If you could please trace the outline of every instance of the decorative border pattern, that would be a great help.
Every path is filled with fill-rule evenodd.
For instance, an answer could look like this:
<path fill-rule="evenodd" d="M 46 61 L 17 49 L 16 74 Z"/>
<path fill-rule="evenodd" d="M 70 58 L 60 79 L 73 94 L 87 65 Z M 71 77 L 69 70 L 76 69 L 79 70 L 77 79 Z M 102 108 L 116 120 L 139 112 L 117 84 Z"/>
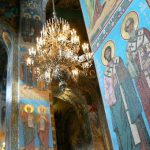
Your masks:
<path fill-rule="evenodd" d="M 53 99 L 52 90 L 49 90 L 49 94 L 50 104 L 50 112 L 51 118 L 52 132 L 53 146 L 54 147 L 53 150 L 57 150 L 57 143 L 56 134 L 55 121 L 54 114 L 53 103 Z"/>
<path fill-rule="evenodd" d="M 18 56 L 18 40 L 16 39 L 14 39 L 13 57 L 16 59 L 13 59 L 13 79 L 12 88 L 13 86 L 12 93 L 12 111 L 13 113 L 11 115 L 11 136 L 12 134 L 11 139 L 11 150 L 17 150 L 18 148 L 18 142 L 19 138 L 17 137 L 19 137 L 18 130 L 18 116 L 19 112 L 18 107 L 18 102 L 19 98 L 18 91 L 18 58 L 17 60 Z"/>
<path fill-rule="evenodd" d="M 95 40 L 92 44 L 91 42 L 91 48 L 93 52 L 96 52 L 97 50 L 108 35 L 114 27 L 124 13 L 128 7 L 129 7 L 133 0 L 124 0 L 120 5 L 114 14 L 103 29 L 103 30 Z"/>

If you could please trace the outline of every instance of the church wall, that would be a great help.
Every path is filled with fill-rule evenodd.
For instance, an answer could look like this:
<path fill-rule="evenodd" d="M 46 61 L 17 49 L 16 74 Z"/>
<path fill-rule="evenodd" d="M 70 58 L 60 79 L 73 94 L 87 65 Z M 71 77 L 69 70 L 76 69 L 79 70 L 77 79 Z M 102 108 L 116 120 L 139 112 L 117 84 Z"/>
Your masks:
<path fill-rule="evenodd" d="M 0 40 L 5 48 L 7 52 L 7 56 L 8 60 L 7 65 L 7 74 L 6 93 L 6 120 L 5 124 L 6 136 L 4 137 L 6 142 L 6 147 L 7 149 L 11 149 L 11 143 L 15 145 L 12 146 L 16 149 L 18 140 L 18 134 L 17 129 L 18 131 L 17 120 L 17 116 L 18 98 L 17 87 L 18 82 L 17 81 L 18 77 L 17 72 L 18 74 L 18 66 L 17 68 L 18 63 L 17 59 L 15 60 L 13 59 L 18 57 L 18 43 L 17 36 L 14 29 L 12 29 L 8 23 L 3 19 L 1 17 L 0 22 Z M 11 139 L 11 134 L 17 135 L 12 138 Z M 13 114 L 12 113 L 12 112 L 17 112 Z"/>
<path fill-rule="evenodd" d="M 88 0 L 80 0 L 80 2 L 83 14 L 92 51 L 94 52 L 94 60 L 95 64 L 104 106 L 105 112 L 114 150 L 124 149 L 126 150 L 135 148 L 140 149 L 149 149 L 150 147 L 149 143 L 150 135 L 150 112 L 149 110 L 150 106 L 150 102 L 149 69 L 149 54 L 150 46 L 149 48 L 150 34 L 150 23 L 149 19 L 150 15 L 150 6 L 149 8 L 150 1 L 141 0 L 143 1 L 136 0 L 104 1 L 93 0 L 89 2 Z M 113 58 L 110 61 L 109 58 Z"/>
<path fill-rule="evenodd" d="M 53 115 L 51 115 L 50 103 L 49 94 L 49 88 L 47 84 L 42 81 L 38 81 L 35 77 L 35 72 L 34 68 L 30 68 L 27 64 L 26 61 L 28 57 L 28 48 L 36 48 L 36 37 L 40 36 L 40 31 L 45 20 L 45 16 L 44 16 L 46 1 L 42 5 L 42 0 L 30 1 L 21 0 L 21 4 L 20 21 L 19 44 L 19 122 L 19 149 L 21 150 L 26 149 L 30 149 L 34 148 L 38 150 L 39 149 L 47 149 L 52 150 L 55 146 L 55 140 L 52 133 L 54 129 L 53 122 L 54 122 Z M 43 110 L 43 115 L 42 113 Z"/>

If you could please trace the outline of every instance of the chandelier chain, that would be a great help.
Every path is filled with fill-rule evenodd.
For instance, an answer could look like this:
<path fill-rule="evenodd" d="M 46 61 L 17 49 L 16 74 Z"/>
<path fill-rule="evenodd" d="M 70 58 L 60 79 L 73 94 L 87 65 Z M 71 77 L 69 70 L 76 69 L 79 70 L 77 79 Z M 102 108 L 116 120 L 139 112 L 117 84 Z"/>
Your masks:
<path fill-rule="evenodd" d="M 53 15 L 54 19 L 58 18 L 56 16 L 55 4 L 54 0 L 52 0 L 53 10 Z"/>

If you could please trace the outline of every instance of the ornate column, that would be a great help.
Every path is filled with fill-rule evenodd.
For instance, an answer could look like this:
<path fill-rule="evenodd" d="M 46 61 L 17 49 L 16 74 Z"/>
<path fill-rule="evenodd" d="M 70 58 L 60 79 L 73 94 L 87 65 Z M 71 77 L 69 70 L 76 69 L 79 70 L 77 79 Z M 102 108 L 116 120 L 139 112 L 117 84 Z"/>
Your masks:
<path fill-rule="evenodd" d="M 54 149 L 56 143 L 54 139 L 53 130 L 53 114 L 51 114 L 52 111 L 50 107 L 49 94 L 49 90 L 47 84 L 42 81 L 37 80 L 35 77 L 35 73 L 34 68 L 31 72 L 31 68 L 26 63 L 28 56 L 28 49 L 35 48 L 36 46 L 36 39 L 40 34 L 40 32 L 45 21 L 45 12 L 47 0 L 21 0 L 20 17 L 20 21 L 19 44 L 19 117 L 18 121 L 19 123 L 19 149 L 22 150 L 25 148 L 29 148 L 30 149 L 34 147 L 35 149 L 44 148 L 49 148 L 49 150 Z M 41 118 L 42 114 L 46 118 L 43 123 Z M 44 108 L 44 115 L 41 111 L 40 108 Z M 43 130 L 43 133 L 40 131 Z"/>
<path fill-rule="evenodd" d="M 18 144 L 18 102 L 18 40 L 14 30 L 6 23 L 2 20 L 0 20 L 0 39 L 7 51 L 7 56 L 8 60 L 7 65 L 7 76 L 6 95 L 6 129 L 5 133 L 6 135 L 5 140 L 6 150 L 17 150 L 18 148 L 17 144 Z"/>

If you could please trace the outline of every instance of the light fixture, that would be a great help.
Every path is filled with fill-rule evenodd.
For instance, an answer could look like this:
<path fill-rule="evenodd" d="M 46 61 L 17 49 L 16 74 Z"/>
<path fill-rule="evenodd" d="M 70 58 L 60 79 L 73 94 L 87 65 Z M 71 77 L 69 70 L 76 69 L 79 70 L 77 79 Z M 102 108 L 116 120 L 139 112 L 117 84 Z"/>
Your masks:
<path fill-rule="evenodd" d="M 66 72 L 69 73 L 72 78 L 76 81 L 80 73 L 84 73 L 86 76 L 86 71 L 91 67 L 92 63 L 92 59 L 93 53 L 89 51 L 91 50 L 89 48 L 89 44 L 85 43 L 84 42 L 81 46 L 79 35 L 78 37 L 76 30 L 71 28 L 69 24 L 65 19 L 61 18 L 57 18 L 56 15 L 54 3 L 54 0 L 52 0 L 53 6 L 53 18 L 49 19 L 43 26 L 40 37 L 37 37 L 37 41 L 36 48 L 33 48 L 29 49 L 29 57 L 27 60 L 27 65 L 35 69 L 32 69 L 37 78 L 37 80 L 42 80 L 46 82 L 46 83 L 50 83 L 51 82 L 53 78 L 55 78 L 59 79 L 59 82 L 65 81 L 65 78 Z"/>

